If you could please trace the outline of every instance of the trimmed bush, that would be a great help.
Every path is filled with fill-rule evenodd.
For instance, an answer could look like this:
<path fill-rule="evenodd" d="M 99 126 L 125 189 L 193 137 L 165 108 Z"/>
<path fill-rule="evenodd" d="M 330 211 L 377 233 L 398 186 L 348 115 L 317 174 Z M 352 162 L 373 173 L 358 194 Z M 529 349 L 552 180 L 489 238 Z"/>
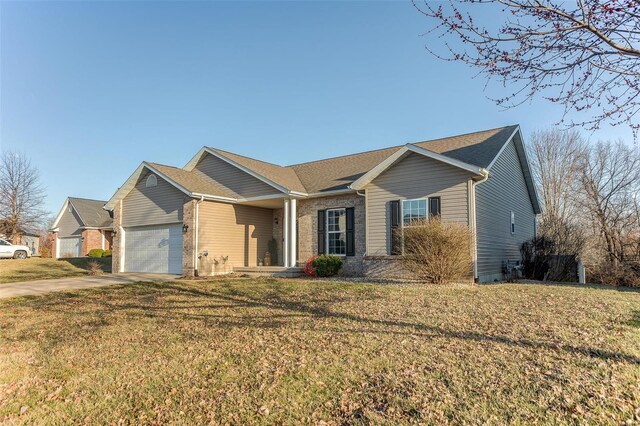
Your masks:
<path fill-rule="evenodd" d="M 342 268 L 343 262 L 341 258 L 337 256 L 333 255 L 320 255 L 320 256 L 313 258 L 311 263 L 317 277 L 328 277 L 336 275 L 340 270 Z"/>
<path fill-rule="evenodd" d="M 95 258 L 99 258 L 103 257 L 104 251 L 103 249 L 91 249 L 88 254 L 88 257 Z"/>
<path fill-rule="evenodd" d="M 422 281 L 438 284 L 446 283 L 461 279 L 467 279 L 472 277 L 472 233 L 467 225 L 456 223 L 445 223 L 435 218 L 411 226 L 405 227 L 402 232 L 404 252 L 402 259 L 406 267 Z"/>
<path fill-rule="evenodd" d="M 108 250 L 105 250 L 102 256 L 103 257 L 111 257 L 112 255 L 112 250 L 110 249 L 106 249 Z"/>

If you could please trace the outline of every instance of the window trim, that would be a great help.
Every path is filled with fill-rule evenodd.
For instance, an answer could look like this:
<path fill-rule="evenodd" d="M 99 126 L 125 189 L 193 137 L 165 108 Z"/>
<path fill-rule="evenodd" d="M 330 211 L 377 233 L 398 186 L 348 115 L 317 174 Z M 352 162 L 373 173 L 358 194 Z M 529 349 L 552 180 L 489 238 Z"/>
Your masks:
<path fill-rule="evenodd" d="M 510 231 L 511 235 L 515 235 L 515 213 L 512 209 L 510 212 Z"/>
<path fill-rule="evenodd" d="M 148 175 L 145 181 L 145 187 L 148 188 L 152 187 L 156 187 L 158 184 L 157 176 L 153 173 L 152 173 Z M 152 182 L 150 183 L 151 178 L 153 178 Z"/>
<path fill-rule="evenodd" d="M 342 257 L 346 257 L 346 243 L 347 239 L 346 218 L 346 207 L 341 207 L 339 208 L 333 208 L 325 210 L 325 239 L 326 243 L 325 252 L 328 255 L 332 255 Z M 342 211 L 345 218 L 345 229 L 340 231 L 329 231 L 329 211 Z M 329 234 L 339 234 L 344 233 L 345 249 L 345 253 L 343 254 L 330 253 Z"/>
<path fill-rule="evenodd" d="M 404 219 L 404 203 L 406 202 L 417 201 L 422 201 L 424 200 L 426 204 L 425 208 L 426 214 L 425 220 L 429 220 L 430 218 L 429 203 L 429 197 L 421 197 L 423 198 L 405 199 L 400 200 L 400 227 L 403 228 L 413 226 L 415 225 L 406 225 Z"/>

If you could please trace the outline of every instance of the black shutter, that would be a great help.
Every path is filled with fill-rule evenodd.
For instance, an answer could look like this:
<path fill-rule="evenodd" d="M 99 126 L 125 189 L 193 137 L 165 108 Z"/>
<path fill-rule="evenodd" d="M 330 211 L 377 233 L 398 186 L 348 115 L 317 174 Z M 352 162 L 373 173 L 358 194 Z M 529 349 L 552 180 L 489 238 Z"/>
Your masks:
<path fill-rule="evenodd" d="M 326 253 L 325 245 L 326 241 L 325 222 L 326 224 L 325 217 L 325 210 L 319 210 L 318 213 L 317 236 L 318 242 L 317 240 L 318 248 L 318 256 Z"/>
<path fill-rule="evenodd" d="M 355 222 L 354 208 L 345 208 L 346 214 L 346 256 L 355 256 Z"/>
<path fill-rule="evenodd" d="M 435 217 L 439 218 L 441 214 L 441 201 L 440 197 L 433 197 L 429 198 L 429 215 Z"/>
<path fill-rule="evenodd" d="M 390 201 L 390 236 L 391 240 L 390 255 L 397 255 L 401 254 L 400 233 L 400 200 Z"/>

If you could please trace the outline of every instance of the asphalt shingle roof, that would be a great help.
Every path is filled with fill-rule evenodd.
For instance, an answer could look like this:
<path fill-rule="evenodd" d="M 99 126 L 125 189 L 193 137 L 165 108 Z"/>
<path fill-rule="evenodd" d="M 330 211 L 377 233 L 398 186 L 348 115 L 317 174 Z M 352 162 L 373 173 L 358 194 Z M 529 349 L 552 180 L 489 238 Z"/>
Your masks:
<path fill-rule="evenodd" d="M 402 145 L 388 148 L 287 166 L 295 171 L 308 193 L 313 193 L 341 189 L 345 189 L 353 182 L 404 146 Z M 412 143 L 417 146 L 478 167 L 487 167 L 496 156 L 518 126 L 510 126 L 439 139 Z"/>
<path fill-rule="evenodd" d="M 291 191 L 313 194 L 334 190 L 345 189 L 356 180 L 404 146 L 400 145 L 387 148 L 286 166 L 277 165 L 215 148 L 208 148 L 226 158 Z M 413 143 L 417 146 L 475 166 L 486 168 L 498 154 L 502 147 L 517 128 L 515 125 L 450 137 Z M 232 198 L 243 198 L 238 194 L 217 183 L 196 169 L 190 170 L 150 162 L 147 163 L 190 192 Z"/>
<path fill-rule="evenodd" d="M 111 227 L 113 221 L 109 214 L 103 207 L 105 205 L 106 201 L 69 197 L 69 201 L 82 219 L 85 227 L 94 227 L 98 228 L 105 227 Z"/>
<path fill-rule="evenodd" d="M 155 168 L 160 172 L 189 191 L 196 193 L 232 198 L 241 198 L 238 194 L 218 184 L 203 173 L 197 170 L 187 171 L 183 169 L 156 163 L 148 162 L 149 165 Z"/>

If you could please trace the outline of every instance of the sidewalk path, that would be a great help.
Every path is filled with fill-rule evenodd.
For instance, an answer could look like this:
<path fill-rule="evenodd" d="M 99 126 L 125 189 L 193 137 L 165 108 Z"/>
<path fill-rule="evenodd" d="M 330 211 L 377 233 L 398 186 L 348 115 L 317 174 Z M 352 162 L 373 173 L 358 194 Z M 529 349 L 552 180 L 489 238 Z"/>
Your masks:
<path fill-rule="evenodd" d="M 98 276 L 90 276 L 56 279 L 0 284 L 0 299 L 14 297 L 29 295 L 36 295 L 59 291 L 89 288 L 107 286 L 117 284 L 125 284 L 137 282 L 172 281 L 177 279 L 178 275 L 160 274 L 132 273 L 125 274 L 109 274 Z"/>

